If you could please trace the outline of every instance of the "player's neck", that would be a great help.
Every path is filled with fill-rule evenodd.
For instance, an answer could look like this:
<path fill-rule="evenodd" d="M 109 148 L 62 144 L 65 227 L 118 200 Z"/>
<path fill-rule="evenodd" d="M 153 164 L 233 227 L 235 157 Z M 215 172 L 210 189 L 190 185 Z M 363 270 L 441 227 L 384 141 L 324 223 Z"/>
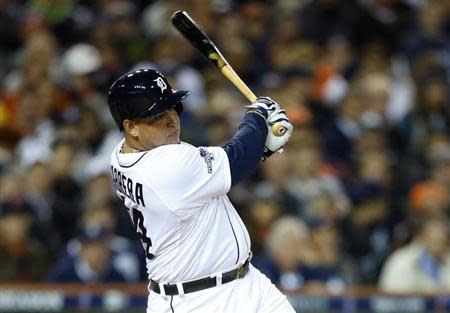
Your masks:
<path fill-rule="evenodd" d="M 142 149 L 141 149 L 134 144 L 129 142 L 127 139 L 125 139 L 122 145 L 121 152 L 124 153 L 131 153 L 140 152 L 144 150 Z"/>

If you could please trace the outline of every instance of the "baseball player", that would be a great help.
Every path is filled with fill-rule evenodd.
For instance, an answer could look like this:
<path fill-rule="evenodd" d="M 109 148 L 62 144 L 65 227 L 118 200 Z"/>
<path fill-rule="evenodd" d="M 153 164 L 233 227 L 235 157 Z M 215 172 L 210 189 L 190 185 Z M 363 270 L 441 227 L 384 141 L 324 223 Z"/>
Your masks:
<path fill-rule="evenodd" d="M 111 156 L 111 174 L 118 196 L 124 201 L 146 253 L 147 270 L 150 282 L 147 312 L 295 312 L 286 298 L 266 277 L 250 264 L 251 256 L 249 235 L 244 224 L 226 195 L 230 188 L 249 176 L 263 159 L 283 147 L 290 137 L 293 129 L 284 112 L 277 103 L 268 98 L 262 97 L 250 105 L 235 135 L 222 147 L 195 147 L 180 140 L 180 116 L 183 108 L 182 101 L 190 92 L 173 90 L 162 73 L 149 69 L 141 69 L 124 74 L 113 83 L 108 94 L 108 103 L 112 114 L 125 138 L 114 149 Z M 274 122 L 282 124 L 287 130 L 282 136 L 275 137 L 269 129 Z"/>

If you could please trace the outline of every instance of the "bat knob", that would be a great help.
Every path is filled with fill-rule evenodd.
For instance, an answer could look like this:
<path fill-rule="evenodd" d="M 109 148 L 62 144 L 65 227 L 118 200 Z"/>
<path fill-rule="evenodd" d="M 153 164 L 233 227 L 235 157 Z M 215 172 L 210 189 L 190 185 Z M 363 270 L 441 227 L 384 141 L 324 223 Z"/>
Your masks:
<path fill-rule="evenodd" d="M 272 132 L 275 136 L 279 137 L 284 135 L 286 133 L 287 129 L 280 123 L 274 123 L 276 124 L 272 125 Z"/>

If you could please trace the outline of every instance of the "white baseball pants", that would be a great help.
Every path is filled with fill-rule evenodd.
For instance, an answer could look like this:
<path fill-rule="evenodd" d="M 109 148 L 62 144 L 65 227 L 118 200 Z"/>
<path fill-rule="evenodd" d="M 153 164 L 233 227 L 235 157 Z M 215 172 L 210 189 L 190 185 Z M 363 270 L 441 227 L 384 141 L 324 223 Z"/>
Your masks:
<path fill-rule="evenodd" d="M 246 276 L 223 285 L 218 286 L 183 295 L 167 296 L 163 296 L 151 290 L 148 298 L 147 313 L 181 313 L 194 312 L 217 313 L 296 313 L 287 300 L 286 296 L 281 293 L 264 274 L 250 264 L 249 270 Z"/>

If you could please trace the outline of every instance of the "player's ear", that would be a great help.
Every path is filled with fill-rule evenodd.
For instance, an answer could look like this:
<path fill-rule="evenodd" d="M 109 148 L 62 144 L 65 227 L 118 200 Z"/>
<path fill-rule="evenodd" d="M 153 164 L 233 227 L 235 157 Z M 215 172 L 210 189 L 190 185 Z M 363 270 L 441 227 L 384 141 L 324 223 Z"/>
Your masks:
<path fill-rule="evenodd" d="M 127 119 L 126 118 L 123 122 L 124 131 L 130 134 L 131 136 L 136 137 L 137 137 L 139 133 L 138 128 L 135 123 L 131 120 Z"/>

